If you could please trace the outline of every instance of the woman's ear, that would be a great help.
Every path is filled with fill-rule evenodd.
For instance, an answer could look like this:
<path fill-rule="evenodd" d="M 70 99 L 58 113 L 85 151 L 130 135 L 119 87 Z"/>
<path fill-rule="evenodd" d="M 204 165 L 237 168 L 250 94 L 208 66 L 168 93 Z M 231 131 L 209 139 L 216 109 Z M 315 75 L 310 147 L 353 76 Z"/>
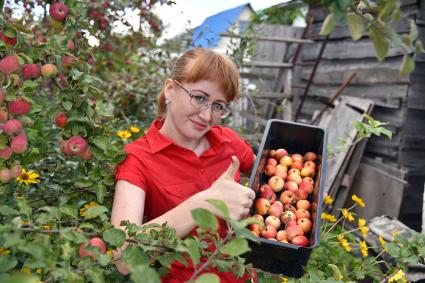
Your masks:
<path fill-rule="evenodd" d="M 171 80 L 170 78 L 165 81 L 164 93 L 165 97 L 166 100 L 171 101 L 172 99 L 173 94 L 175 89 L 175 85 L 172 79 Z"/>

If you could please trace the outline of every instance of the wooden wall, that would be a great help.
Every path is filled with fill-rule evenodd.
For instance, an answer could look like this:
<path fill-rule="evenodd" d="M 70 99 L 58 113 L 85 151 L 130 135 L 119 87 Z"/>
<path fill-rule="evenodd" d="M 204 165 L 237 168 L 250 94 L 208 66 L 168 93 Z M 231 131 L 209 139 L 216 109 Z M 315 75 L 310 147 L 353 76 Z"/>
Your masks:
<path fill-rule="evenodd" d="M 365 32 L 363 39 L 356 41 L 352 40 L 346 27 L 337 27 L 330 36 L 319 67 L 298 121 L 309 122 L 314 111 L 323 107 L 323 101 L 332 96 L 338 88 L 354 71 L 358 74 L 342 95 L 361 97 L 373 100 L 375 105 L 372 114 L 375 119 L 389 123 L 389 129 L 394 133 L 391 141 L 385 137 L 374 137 L 370 139 L 364 152 L 368 157 L 381 159 L 386 163 L 408 168 L 409 174 L 408 181 L 410 185 L 404 195 L 399 219 L 418 231 L 421 225 L 422 198 L 425 176 L 425 53 L 415 56 L 416 68 L 413 74 L 408 77 L 400 77 L 399 70 L 403 57 L 401 49 L 392 47 L 387 58 L 382 63 L 376 60 L 375 51 Z M 408 32 L 409 18 L 416 19 L 421 39 L 425 44 L 425 0 L 402 0 L 402 8 L 406 16 L 395 28 L 399 32 Z M 327 14 L 326 10 L 318 6 L 311 6 L 310 13 L 314 18 L 310 36 L 318 42 L 315 46 L 307 45 L 303 46 L 302 59 L 304 63 L 313 63 L 318 55 L 323 37 L 318 35 L 322 23 Z M 312 66 L 297 66 L 294 72 L 294 84 L 306 85 Z M 298 97 L 303 94 L 303 89 L 293 89 L 293 93 Z M 298 109 L 295 102 L 292 109 Z"/>

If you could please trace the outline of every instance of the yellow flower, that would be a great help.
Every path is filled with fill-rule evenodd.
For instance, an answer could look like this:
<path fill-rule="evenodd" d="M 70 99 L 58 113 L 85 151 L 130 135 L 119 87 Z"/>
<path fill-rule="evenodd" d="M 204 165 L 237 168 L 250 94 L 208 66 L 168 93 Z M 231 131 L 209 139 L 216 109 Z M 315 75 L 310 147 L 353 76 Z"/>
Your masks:
<path fill-rule="evenodd" d="M 0 247 L 0 255 L 4 254 L 7 255 L 5 254 L 10 254 L 10 250 L 9 250 L 5 248 Z"/>
<path fill-rule="evenodd" d="M 37 268 L 35 272 L 37 274 L 42 274 L 42 269 L 41 268 Z"/>
<path fill-rule="evenodd" d="M 365 204 L 363 200 L 356 195 L 354 193 L 352 196 L 352 200 L 360 206 L 363 207 L 365 207 Z"/>
<path fill-rule="evenodd" d="M 117 132 L 117 136 L 118 136 L 123 139 L 127 139 L 132 136 L 131 132 L 127 130 L 122 130 L 124 131 L 119 131 Z"/>
<path fill-rule="evenodd" d="M 18 195 L 14 198 L 16 198 L 16 200 L 23 200 L 26 198 L 24 196 Z"/>
<path fill-rule="evenodd" d="M 362 218 L 359 218 L 358 221 L 360 231 L 364 239 L 368 234 L 369 230 L 369 227 L 366 227 L 366 220 Z"/>
<path fill-rule="evenodd" d="M 286 283 L 288 279 L 285 277 L 281 277 L 282 280 L 281 283 Z"/>
<path fill-rule="evenodd" d="M 22 183 L 26 185 L 32 184 L 36 184 L 40 182 L 41 181 L 36 178 L 39 178 L 39 174 L 36 173 L 32 170 L 28 171 L 28 172 L 24 169 L 22 169 L 21 174 L 16 178 L 16 182 L 17 181 L 22 184 Z"/>
<path fill-rule="evenodd" d="M 41 227 L 41 228 L 47 230 L 51 230 L 50 226 L 48 225 L 44 225 L 42 226 Z"/>
<path fill-rule="evenodd" d="M 350 222 L 354 221 L 354 217 L 352 213 L 350 212 L 345 208 L 343 210 L 342 208 L 342 213 L 344 218 L 349 220 Z"/>
<path fill-rule="evenodd" d="M 332 204 L 334 200 L 331 196 L 327 195 L 328 196 L 325 196 L 323 200 L 324 204 L 329 205 L 331 205 Z"/>
<path fill-rule="evenodd" d="M 113 255 L 113 250 L 110 248 L 108 248 L 106 254 L 107 252 L 107 256 L 108 254 L 112 259 Z"/>
<path fill-rule="evenodd" d="M 130 126 L 130 128 L 129 128 L 131 133 L 139 133 L 140 131 L 140 129 L 138 127 L 134 126 Z"/>
<path fill-rule="evenodd" d="M 21 272 L 25 273 L 26 274 L 31 274 L 31 269 L 27 267 L 25 267 L 25 266 L 21 268 Z"/>
<path fill-rule="evenodd" d="M 360 244 L 360 250 L 363 256 L 366 257 L 368 256 L 368 249 L 367 245 L 365 241 L 361 241 Z"/>
<path fill-rule="evenodd" d="M 84 217 L 86 216 L 86 212 L 88 208 L 100 205 L 95 201 L 90 201 L 92 202 L 87 203 L 81 208 L 80 209 L 80 215 Z"/>
<path fill-rule="evenodd" d="M 392 231 L 392 233 L 391 234 L 394 239 L 398 234 L 398 232 L 396 231 Z"/>
<path fill-rule="evenodd" d="M 389 283 L 392 282 L 403 282 L 403 283 L 407 282 L 407 280 L 403 271 L 403 270 L 400 269 L 399 271 L 392 276 L 390 277 L 388 281 Z"/>
<path fill-rule="evenodd" d="M 382 236 L 379 236 L 378 239 L 381 245 L 383 246 L 387 243 Z"/>
<path fill-rule="evenodd" d="M 321 215 L 321 219 L 326 220 L 330 222 L 336 222 L 336 217 L 334 215 L 323 212 Z"/>
<path fill-rule="evenodd" d="M 350 252 L 352 249 L 350 245 L 346 239 L 345 239 L 343 235 L 338 235 L 337 239 L 338 239 L 345 251 Z"/>
<path fill-rule="evenodd" d="M 30 221 L 26 220 L 21 220 L 21 225 L 29 225 L 30 223 Z"/>

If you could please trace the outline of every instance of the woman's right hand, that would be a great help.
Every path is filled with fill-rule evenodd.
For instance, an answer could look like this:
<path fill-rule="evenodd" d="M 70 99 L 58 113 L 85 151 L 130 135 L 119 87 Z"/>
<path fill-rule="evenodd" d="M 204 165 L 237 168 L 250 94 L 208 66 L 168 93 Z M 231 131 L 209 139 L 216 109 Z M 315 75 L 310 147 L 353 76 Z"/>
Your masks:
<path fill-rule="evenodd" d="M 255 192 L 251 189 L 244 186 L 234 181 L 234 177 L 239 168 L 239 161 L 236 156 L 232 156 L 232 162 L 226 171 L 212 184 L 210 188 L 195 195 L 201 201 L 205 201 L 209 199 L 217 199 L 225 202 L 229 209 L 230 217 L 236 221 L 249 214 L 249 211 L 255 199 Z M 213 206 L 208 203 L 205 207 L 221 218 L 222 216 Z"/>

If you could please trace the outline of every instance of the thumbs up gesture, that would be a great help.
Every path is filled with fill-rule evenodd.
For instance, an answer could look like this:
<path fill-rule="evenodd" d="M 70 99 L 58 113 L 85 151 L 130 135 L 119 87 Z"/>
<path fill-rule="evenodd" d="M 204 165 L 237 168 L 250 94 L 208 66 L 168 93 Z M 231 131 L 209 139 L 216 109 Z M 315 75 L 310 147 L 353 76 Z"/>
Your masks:
<path fill-rule="evenodd" d="M 255 198 L 255 194 L 253 190 L 245 187 L 234 181 L 234 177 L 238 171 L 240 163 L 236 156 L 232 156 L 232 161 L 227 170 L 212 184 L 210 188 L 197 194 L 197 196 L 201 198 L 207 204 L 205 208 L 220 216 L 212 207 L 205 200 L 212 199 L 217 199 L 225 202 L 229 209 L 230 215 L 231 218 L 237 220 L 250 213 L 249 210 L 252 205 Z"/>

